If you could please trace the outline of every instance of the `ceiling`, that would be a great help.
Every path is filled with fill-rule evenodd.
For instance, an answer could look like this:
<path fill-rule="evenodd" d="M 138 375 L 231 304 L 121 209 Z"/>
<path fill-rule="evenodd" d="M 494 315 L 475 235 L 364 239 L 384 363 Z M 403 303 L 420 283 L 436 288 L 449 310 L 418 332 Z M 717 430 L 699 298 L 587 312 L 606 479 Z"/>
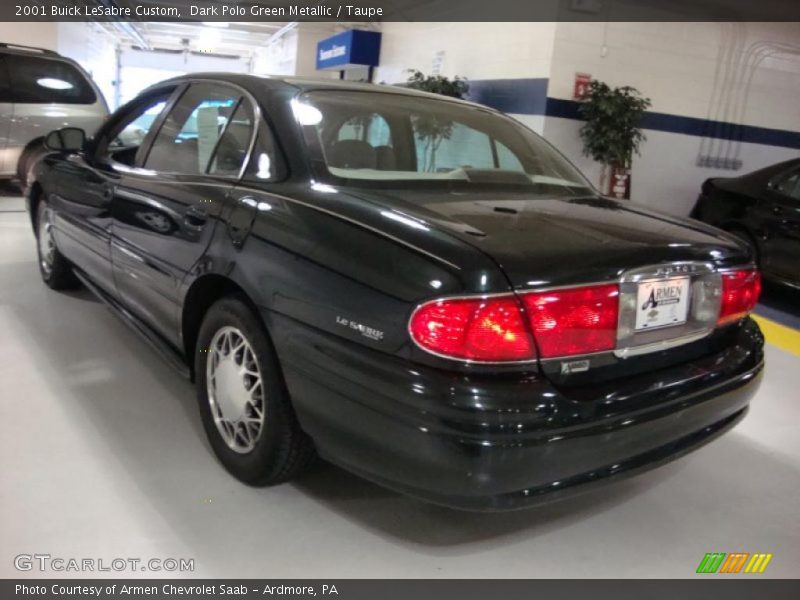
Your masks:
<path fill-rule="evenodd" d="M 211 54 L 248 57 L 258 48 L 275 41 L 298 24 L 291 22 L 262 21 L 244 22 L 201 21 L 202 16 L 190 17 L 187 13 L 187 3 L 183 0 L 136 0 L 135 4 L 143 7 L 164 9 L 175 7 L 180 9 L 182 20 L 173 22 L 136 21 L 124 22 L 99 22 L 98 24 L 117 39 L 124 46 L 135 46 L 147 49 L 186 50 Z M 248 10 L 251 5 L 261 4 L 267 6 L 279 5 L 273 0 L 204 0 L 202 5 L 217 5 L 219 14 L 216 18 L 222 18 L 221 6 L 225 5 L 229 7 L 240 4 Z M 132 5 L 131 0 L 94 0 L 96 4 L 127 6 Z M 321 4 L 331 0 L 319 0 Z M 198 20 L 190 22 L 187 18 Z"/>

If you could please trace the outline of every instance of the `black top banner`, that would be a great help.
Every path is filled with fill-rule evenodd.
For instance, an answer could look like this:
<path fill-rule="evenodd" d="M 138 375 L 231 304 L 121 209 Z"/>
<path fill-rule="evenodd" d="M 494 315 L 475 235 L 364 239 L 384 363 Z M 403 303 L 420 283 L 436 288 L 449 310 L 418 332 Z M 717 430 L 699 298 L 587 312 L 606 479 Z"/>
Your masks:
<path fill-rule="evenodd" d="M 644 21 L 656 22 L 739 21 L 800 21 L 800 0 L 429 0 L 321 0 L 308 2 L 288 0 L 1 0 L 0 5 L 0 21 L 125 21 L 315 21 L 348 22 L 381 21 L 517 22 L 522 21 Z"/>

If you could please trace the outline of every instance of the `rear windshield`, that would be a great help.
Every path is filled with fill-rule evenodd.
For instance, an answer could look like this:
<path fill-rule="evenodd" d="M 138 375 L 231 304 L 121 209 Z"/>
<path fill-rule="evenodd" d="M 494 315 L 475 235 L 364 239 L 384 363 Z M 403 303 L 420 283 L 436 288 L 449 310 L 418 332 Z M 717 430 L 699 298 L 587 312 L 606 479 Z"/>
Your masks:
<path fill-rule="evenodd" d="M 10 78 L 13 101 L 17 103 L 55 103 L 78 104 L 93 104 L 97 99 L 94 90 L 81 72 L 71 64 L 61 60 L 31 56 L 7 55 L 6 60 Z"/>
<path fill-rule="evenodd" d="M 493 111 L 445 100 L 388 93 L 352 91 L 313 91 L 294 99 L 293 109 L 311 151 L 315 174 L 319 179 L 341 184 L 370 187 L 504 186 L 520 187 L 550 195 L 573 195 L 586 192 L 592 187 L 579 172 L 544 140 L 517 122 Z"/>

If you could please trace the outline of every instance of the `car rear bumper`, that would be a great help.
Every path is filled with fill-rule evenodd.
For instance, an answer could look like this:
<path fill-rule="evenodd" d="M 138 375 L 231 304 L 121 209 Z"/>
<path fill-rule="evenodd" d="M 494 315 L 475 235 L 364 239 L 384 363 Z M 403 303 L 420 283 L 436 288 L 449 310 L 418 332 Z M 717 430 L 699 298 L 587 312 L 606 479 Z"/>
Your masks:
<path fill-rule="evenodd" d="M 735 343 L 712 355 L 681 365 L 580 390 L 559 389 L 536 373 L 496 376 L 467 375 L 426 368 L 358 346 L 271 315 L 270 325 L 301 426 L 311 435 L 323 457 L 384 486 L 443 505 L 470 510 L 500 510 L 520 508 L 626 477 L 677 458 L 730 429 L 744 416 L 759 383 L 763 366 L 763 336 L 750 318 L 736 327 Z"/>

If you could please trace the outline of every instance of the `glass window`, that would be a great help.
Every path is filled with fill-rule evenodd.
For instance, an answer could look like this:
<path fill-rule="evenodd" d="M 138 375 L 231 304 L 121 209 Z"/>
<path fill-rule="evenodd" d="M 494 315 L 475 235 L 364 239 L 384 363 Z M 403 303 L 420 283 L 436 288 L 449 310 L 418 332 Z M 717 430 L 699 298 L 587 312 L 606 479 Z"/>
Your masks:
<path fill-rule="evenodd" d="M 391 132 L 387 122 L 381 115 L 373 113 L 374 114 L 364 114 L 353 116 L 342 124 L 338 131 L 336 138 L 338 140 L 361 140 L 366 141 L 374 147 L 383 146 L 391 146 Z"/>
<path fill-rule="evenodd" d="M 173 90 L 165 91 L 139 100 L 134 104 L 122 109 L 122 114 L 118 113 L 119 118 L 112 122 L 99 133 L 97 152 L 98 158 L 107 157 L 116 162 L 131 166 L 135 165 L 144 141 L 163 111 Z"/>
<path fill-rule="evenodd" d="M 514 153 L 501 143 L 497 142 L 496 145 L 496 149 L 498 161 L 498 167 L 501 169 L 524 171 L 524 168 L 520 161 Z"/>
<path fill-rule="evenodd" d="M 97 100 L 96 94 L 84 75 L 73 65 L 62 60 L 34 56 L 6 55 L 14 99 L 15 103 L 47 103 L 92 104 Z"/>
<path fill-rule="evenodd" d="M 493 157 L 491 139 L 487 134 L 456 122 L 444 124 L 425 119 L 424 123 L 418 118 L 414 126 L 415 145 L 417 160 L 417 171 L 433 173 L 449 172 L 459 168 L 491 169 L 496 167 Z"/>
<path fill-rule="evenodd" d="M 568 161 L 540 137 L 515 121 L 489 109 L 449 100 L 383 92 L 315 91 L 304 94 L 293 103 L 294 113 L 312 152 L 311 162 L 318 180 L 364 187 L 389 187 L 398 185 L 419 187 L 466 186 L 510 186 L 523 187 L 541 195 L 579 195 L 591 193 L 591 185 Z"/>
<path fill-rule="evenodd" d="M 796 199 L 800 199 L 800 171 L 795 171 L 780 179 L 774 186 L 774 190 L 786 196 Z"/>
<path fill-rule="evenodd" d="M 217 144 L 209 171 L 210 174 L 219 175 L 238 175 L 246 158 L 252 137 L 254 116 L 249 101 L 242 101 L 233 114 Z"/>
<path fill-rule="evenodd" d="M 155 121 L 162 112 L 166 104 L 166 98 L 158 98 L 147 104 L 135 112 L 131 119 L 125 121 L 120 131 L 116 133 L 114 138 L 109 144 L 111 148 L 115 148 L 133 146 L 138 146 L 143 142 L 145 137 L 152 127 Z"/>
<path fill-rule="evenodd" d="M 238 93 L 224 87 L 211 84 L 194 84 L 186 91 L 167 117 L 156 136 L 144 166 L 156 171 L 196 174 L 205 173 L 217 144 L 236 108 L 240 97 Z"/>

